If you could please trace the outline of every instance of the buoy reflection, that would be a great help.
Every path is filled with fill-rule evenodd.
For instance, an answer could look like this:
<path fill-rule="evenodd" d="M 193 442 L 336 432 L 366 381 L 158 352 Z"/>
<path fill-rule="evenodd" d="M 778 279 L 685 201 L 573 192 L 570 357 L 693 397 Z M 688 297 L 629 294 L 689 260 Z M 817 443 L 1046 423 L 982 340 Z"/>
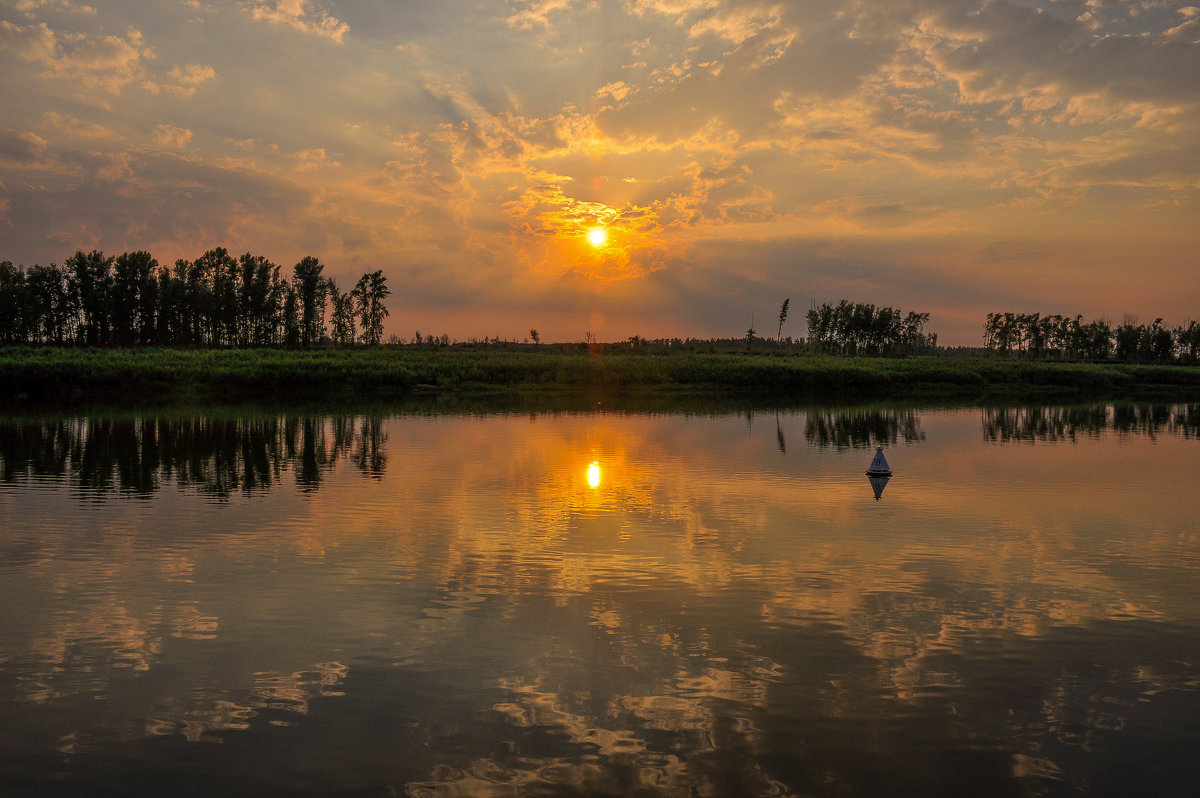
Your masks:
<path fill-rule="evenodd" d="M 593 462 L 588 466 L 587 473 L 587 482 L 590 487 L 596 488 L 600 485 L 601 477 L 600 467 L 598 462 Z"/>
<path fill-rule="evenodd" d="M 884 476 L 869 476 L 868 478 L 873 491 L 875 500 L 879 501 L 883 492 L 889 481 L 890 477 Z"/>

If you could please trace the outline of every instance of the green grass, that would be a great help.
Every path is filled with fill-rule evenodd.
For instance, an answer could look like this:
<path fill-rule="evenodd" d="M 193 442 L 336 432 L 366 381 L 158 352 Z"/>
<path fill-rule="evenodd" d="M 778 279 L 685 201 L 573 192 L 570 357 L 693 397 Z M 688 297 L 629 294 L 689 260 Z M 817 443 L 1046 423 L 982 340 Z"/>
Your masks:
<path fill-rule="evenodd" d="M 565 396 L 680 396 L 702 394 L 794 400 L 852 398 L 931 398 L 982 399 L 1025 396 L 1176 396 L 1200 394 L 1200 367 L 1123 364 L 1046 363 L 942 357 L 895 359 L 823 357 L 766 353 L 639 352 L 612 348 L 598 355 L 567 348 L 446 347 L 433 349 L 413 346 L 372 349 L 271 350 L 97 349 L 18 347 L 0 349 L 0 400 L 6 403 L 86 399 L 153 400 L 266 398 L 287 401 L 302 398 L 350 396 L 390 399 L 422 395 L 537 394 Z"/>

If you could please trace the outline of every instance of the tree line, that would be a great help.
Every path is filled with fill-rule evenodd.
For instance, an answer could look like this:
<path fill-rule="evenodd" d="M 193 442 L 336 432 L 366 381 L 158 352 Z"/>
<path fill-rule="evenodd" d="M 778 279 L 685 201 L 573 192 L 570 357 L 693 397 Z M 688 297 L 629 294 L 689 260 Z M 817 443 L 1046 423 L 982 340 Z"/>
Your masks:
<path fill-rule="evenodd" d="M 172 268 L 161 266 L 149 252 L 137 251 L 109 257 L 98 251 L 78 251 L 61 265 L 14 267 L 10 261 L 0 261 L 0 343 L 76 344 L 94 346 L 176 345 L 218 347 L 282 346 L 306 347 L 327 341 L 342 345 L 381 343 L 384 320 L 389 314 L 384 302 L 391 293 L 382 270 L 366 273 L 346 292 L 323 274 L 324 264 L 310 255 L 296 263 L 289 278 L 278 264 L 248 252 L 235 259 L 225 248 L 214 248 L 194 260 L 178 259 Z"/>
<path fill-rule="evenodd" d="M 1021 313 L 988 313 L 984 327 L 984 344 L 987 351 L 1039 360 L 1052 359 L 1097 361 L 1110 360 L 1170 363 L 1175 362 L 1196 363 L 1200 354 L 1200 325 L 1193 321 L 1186 326 L 1164 327 L 1162 318 L 1156 318 L 1152 324 L 1138 324 L 1136 319 L 1127 317 L 1122 324 L 1114 327 L 1102 319 L 1085 323 L 1081 315 L 1069 318 L 1057 314 Z"/>
<path fill-rule="evenodd" d="M 875 356 L 918 353 L 937 349 L 937 333 L 925 333 L 924 328 L 930 317 L 929 313 L 903 312 L 899 309 L 841 300 L 836 306 L 825 303 L 811 307 L 806 315 L 809 349 L 820 352 L 855 356 L 862 355 Z M 786 317 L 786 303 L 780 314 L 780 328 Z"/>

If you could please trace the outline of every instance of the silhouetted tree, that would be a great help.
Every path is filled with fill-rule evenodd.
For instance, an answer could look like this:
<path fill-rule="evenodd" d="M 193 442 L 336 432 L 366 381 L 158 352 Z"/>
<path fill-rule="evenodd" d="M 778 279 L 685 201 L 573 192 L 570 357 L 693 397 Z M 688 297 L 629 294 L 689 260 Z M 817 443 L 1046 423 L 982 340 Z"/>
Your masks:
<path fill-rule="evenodd" d="M 1196 363 L 1200 357 L 1200 324 L 1192 320 L 1186 329 L 1178 328 L 1176 332 L 1176 336 L 1182 359 L 1190 363 Z"/>
<path fill-rule="evenodd" d="M 60 267 L 56 265 L 19 268 L 0 260 L 0 343 L 78 343 L 94 346 L 147 344 L 213 346 L 315 345 L 326 334 L 326 313 L 330 313 L 338 343 L 353 344 L 358 337 L 357 322 L 363 323 L 363 340 L 379 343 L 388 311 L 384 302 L 391 293 L 381 270 L 365 274 L 352 291 L 344 294 L 322 276 L 323 264 L 311 256 L 298 263 L 290 280 L 280 277 L 280 267 L 263 257 L 246 253 L 236 260 L 223 248 L 213 248 L 194 260 L 177 259 L 172 268 L 161 267 L 147 251 L 133 251 L 114 257 L 78 251 Z"/>
<path fill-rule="evenodd" d="M 357 336 L 354 308 L 354 300 L 352 292 L 341 293 L 332 278 L 328 282 L 327 290 L 332 310 L 331 316 L 332 336 L 333 341 L 340 345 L 353 345 Z"/>
<path fill-rule="evenodd" d="M 1129 317 L 1116 332 L 1102 319 L 1084 324 L 1081 314 L 1069 319 L 1057 314 L 1039 314 L 989 313 L 985 319 L 983 341 L 985 349 L 1004 355 L 1014 351 L 1022 356 L 1036 359 L 1105 360 L 1113 356 L 1116 346 L 1118 359 L 1132 360 L 1141 356 L 1138 352 L 1143 340 L 1144 327 L 1136 324 L 1136 319 Z"/>
<path fill-rule="evenodd" d="M 288 284 L 283 290 L 282 305 L 282 324 L 281 341 L 285 347 L 297 347 L 301 341 L 300 316 L 298 306 L 296 289 Z"/>
<path fill-rule="evenodd" d="M 150 342 L 153 338 L 155 323 L 155 301 L 157 294 L 157 281 L 158 263 L 147 251 L 125 252 L 115 258 L 112 286 L 112 319 L 113 343 L 124 346 Z"/>
<path fill-rule="evenodd" d="M 929 321 L 929 314 L 913 312 L 904 315 L 900 309 L 889 307 L 878 308 L 872 304 L 851 303 L 842 299 L 836 307 L 826 303 L 810 308 L 806 316 L 810 346 L 814 351 L 856 355 L 878 355 L 916 352 L 936 347 L 936 335 L 924 333 L 924 325 Z"/>
<path fill-rule="evenodd" d="M 195 261 L 177 260 L 174 269 L 174 276 L 182 283 L 183 291 L 181 309 L 185 315 L 183 321 L 186 329 L 182 329 L 179 343 L 201 345 L 206 342 L 204 333 L 207 328 L 208 309 L 211 304 L 211 293 L 209 281 L 206 271 L 207 261 L 202 258 Z"/>
<path fill-rule="evenodd" d="M 357 306 L 361 324 L 363 342 L 372 345 L 378 345 L 382 339 L 383 321 L 389 314 L 384 302 L 391 292 L 386 283 L 386 279 L 380 269 L 361 276 L 352 292 Z"/>
<path fill-rule="evenodd" d="M 25 326 L 35 340 L 60 344 L 74 338 L 77 317 L 76 296 L 72 291 L 69 277 L 65 268 L 52 264 L 47 267 L 36 265 L 27 270 L 25 280 Z"/>
<path fill-rule="evenodd" d="M 293 284 L 296 294 L 300 317 L 300 344 L 306 347 L 319 343 L 324 334 L 324 316 L 327 284 L 322 275 L 324 267 L 316 257 L 307 256 L 294 266 Z"/>
<path fill-rule="evenodd" d="M 1143 342 L 1141 348 L 1145 359 L 1165 363 L 1173 360 L 1175 342 L 1171 332 L 1162 326 L 1162 318 L 1156 318 L 1152 325 L 1143 332 Z"/>
<path fill-rule="evenodd" d="M 177 274 L 173 275 L 167 268 L 161 268 L 158 273 L 157 288 L 156 342 L 161 345 L 172 345 L 185 343 L 190 333 L 188 322 L 189 315 L 186 308 L 186 286 L 178 275 L 179 267 L 177 262 Z"/>
<path fill-rule="evenodd" d="M 1138 350 L 1142 335 L 1142 327 L 1134 325 L 1133 320 L 1127 319 L 1123 324 L 1115 329 L 1115 355 L 1118 360 L 1127 361 L 1135 360 L 1138 355 Z"/>
<path fill-rule="evenodd" d="M 279 342 L 282 310 L 285 288 L 281 281 L 280 267 L 264 257 L 245 253 L 239 259 L 241 285 L 240 289 L 242 306 L 241 339 L 248 345 L 262 346 Z"/>
<path fill-rule="evenodd" d="M 103 345 L 109 343 L 113 258 L 104 256 L 100 251 L 94 250 L 86 254 L 79 250 L 64 263 L 70 276 L 70 289 L 78 298 L 79 321 L 78 332 L 80 342 L 92 346 Z"/>
<path fill-rule="evenodd" d="M 189 297 L 198 302 L 199 310 L 196 327 L 196 343 L 218 346 L 228 345 L 237 325 L 238 306 L 237 285 L 239 269 L 236 262 L 222 246 L 206 252 L 192 263 L 188 279 Z"/>
<path fill-rule="evenodd" d="M 26 301 L 25 273 L 18 269 L 9 261 L 0 261 L 0 343 L 16 343 L 24 340 L 24 308 Z"/>

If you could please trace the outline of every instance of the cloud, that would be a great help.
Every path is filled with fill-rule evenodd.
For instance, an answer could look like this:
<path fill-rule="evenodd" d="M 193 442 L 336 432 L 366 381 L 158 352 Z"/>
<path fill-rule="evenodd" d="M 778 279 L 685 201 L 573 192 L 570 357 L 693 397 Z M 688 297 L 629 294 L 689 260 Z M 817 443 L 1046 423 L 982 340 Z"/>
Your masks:
<path fill-rule="evenodd" d="M 87 89 L 117 94 L 126 86 L 142 79 L 144 62 L 155 57 L 154 51 L 146 46 L 142 34 L 131 27 L 125 37 L 81 32 L 56 33 L 43 22 L 26 26 L 20 26 L 0 20 L 0 43 L 23 60 L 44 68 L 42 76 L 73 81 Z"/>
<path fill-rule="evenodd" d="M 188 64 L 182 67 L 177 66 L 172 68 L 168 74 L 170 82 L 161 86 L 165 90 L 179 96 L 192 96 L 200 85 L 216 78 L 216 72 L 212 67 L 199 64 Z"/>
<path fill-rule="evenodd" d="M 99 12 L 95 7 L 74 2 L 70 0 L 16 0 L 13 7 L 18 12 L 29 18 L 35 18 L 38 13 L 43 10 L 50 10 L 63 13 L 85 15 L 95 15 Z"/>
<path fill-rule="evenodd" d="M 737 45 L 766 32 L 778 29 L 781 21 L 779 6 L 728 8 L 718 6 L 708 15 L 692 24 L 689 29 L 689 35 L 696 38 L 710 33 Z M 786 48 L 795 32 L 789 32 L 776 40 L 776 51 Z"/>
<path fill-rule="evenodd" d="M 320 168 L 326 166 L 339 166 L 340 164 L 335 160 L 329 158 L 324 148 L 309 148 L 296 152 L 294 158 L 297 164 L 296 169 L 304 171 Z"/>
<path fill-rule="evenodd" d="M 93 32 L 55 32 L 44 21 L 24 26 L 0 20 L 0 45 L 24 61 L 42 68 L 41 78 L 71 81 L 87 89 L 116 94 L 130 84 L 136 84 L 153 94 L 164 92 L 179 96 L 189 96 L 195 93 L 197 86 L 215 77 L 215 71 L 209 66 L 194 64 L 173 67 L 161 82 L 147 77 L 147 64 L 157 58 L 157 52 L 147 45 L 141 31 L 129 28 L 124 37 Z"/>
<path fill-rule="evenodd" d="M 47 112 L 42 119 L 42 124 L 47 132 L 57 134 L 59 138 L 63 138 L 84 144 L 90 147 L 98 146 L 101 142 L 114 143 L 121 141 L 119 135 L 111 128 L 102 124 L 88 120 L 53 112 Z"/>
<path fill-rule="evenodd" d="M 153 133 L 153 141 L 160 147 L 176 149 L 185 149 L 192 140 L 193 132 L 187 129 L 163 124 L 155 125 Z"/>
<path fill-rule="evenodd" d="M 670 18 L 678 25 L 683 25 L 690 19 L 720 7 L 720 0 L 629 0 L 629 6 L 632 13 L 641 16 L 652 14 L 662 15 Z"/>
<path fill-rule="evenodd" d="M 24 132 L 18 132 L 14 130 L 0 131 L 0 160 L 16 165 L 23 165 L 35 163 L 43 156 L 47 147 L 47 142 L 36 134 L 28 131 Z"/>
<path fill-rule="evenodd" d="M 54 32 L 44 23 L 22 26 L 0 19 L 0 47 L 11 52 L 23 61 L 52 67 L 57 51 L 58 43 Z"/>
<path fill-rule="evenodd" d="M 305 33 L 327 38 L 340 45 L 350 29 L 349 25 L 333 16 L 323 9 L 314 9 L 310 0 L 273 0 L 273 2 L 255 2 L 250 6 L 253 19 L 266 21 L 272 24 L 288 26 Z"/>
<path fill-rule="evenodd" d="M 614 100 L 619 102 L 629 95 L 632 89 L 628 84 L 623 81 L 615 81 L 599 88 L 596 92 L 597 97 L 609 96 Z"/>
<path fill-rule="evenodd" d="M 545 28 L 550 26 L 550 15 L 569 10 L 572 6 L 574 0 L 526 0 L 522 9 L 509 16 L 506 21 L 510 27 L 521 30 L 530 30 L 536 27 L 541 27 Z"/>
<path fill-rule="evenodd" d="M 934 296 L 975 288 L 946 279 L 988 241 L 1062 237 L 1055 253 L 1089 258 L 1100 238 L 1176 261 L 1196 235 L 1186 221 L 1200 202 L 1195 142 L 1200 139 L 1200 10 L 1177 2 L 1083 2 L 1079 0 L 898 0 L 886 3 L 755 0 L 443 0 L 437 3 L 322 4 L 319 0 L 241 0 L 223 5 L 198 0 L 131 17 L 106 4 L 93 15 L 60 0 L 8 2 L 8 21 L 0 21 L 0 88 L 7 100 L 0 144 L 0 175 L 10 199 L 3 245 L 31 247 L 28 257 L 45 257 L 46 227 L 27 207 L 59 208 L 53 235 L 101 241 L 106 229 L 138 231 L 149 243 L 224 235 L 291 258 L 302 245 L 329 259 L 392 269 L 413 291 L 410 302 L 535 306 L 542 280 L 581 304 L 645 289 L 647 313 L 672 289 L 705 292 L 715 315 L 731 293 L 768 297 L 811 275 L 829 292 L 855 290 L 855 301 L 892 301 L 869 292 L 909 290 L 886 274 L 887 257 L 917 240 L 902 269 Z M 870 241 L 871 257 L 809 258 L 805 241 Z M 354 47 L 329 47 L 315 60 L 291 31 L 343 43 L 353 25 Z M 586 247 L 582 232 L 597 223 L 611 227 L 609 248 Z M 102 203 L 105 192 L 120 194 L 121 219 Z M 1009 291 L 1001 274 L 986 290 Z M 754 272 L 756 258 L 770 258 L 771 268 Z M 706 315 L 676 314 L 702 326 Z"/>
<path fill-rule="evenodd" d="M 1200 62 L 1194 45 L 1170 34 L 1180 15 L 1189 20 L 1188 12 L 1148 21 L 1137 33 L 1125 29 L 1130 19 L 1061 18 L 1037 8 L 1028 8 L 1007 3 L 985 3 L 974 9 L 943 2 L 942 8 L 921 19 L 912 44 L 944 78 L 955 81 L 965 100 L 975 103 L 998 102 L 1024 98 L 1034 91 L 1063 100 L 1076 93 L 1104 93 L 1127 101 L 1200 99 Z"/>

